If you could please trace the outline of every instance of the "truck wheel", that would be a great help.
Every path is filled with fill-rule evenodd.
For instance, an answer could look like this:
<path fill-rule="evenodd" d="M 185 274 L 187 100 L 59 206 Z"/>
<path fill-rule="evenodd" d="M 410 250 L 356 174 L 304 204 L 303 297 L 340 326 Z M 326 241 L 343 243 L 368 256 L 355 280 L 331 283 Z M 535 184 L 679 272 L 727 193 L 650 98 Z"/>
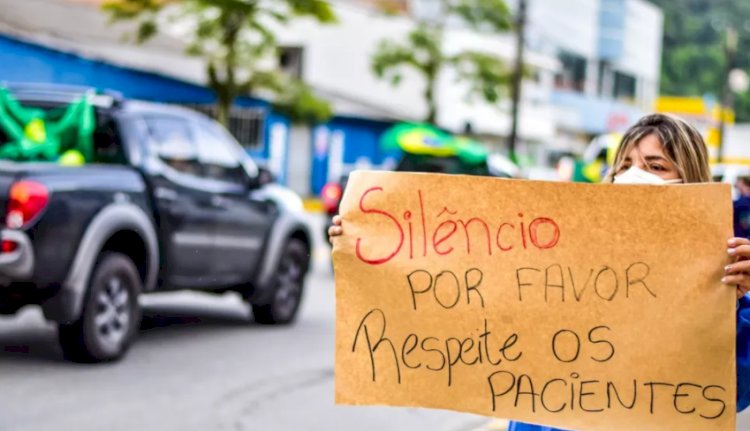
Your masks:
<path fill-rule="evenodd" d="M 139 326 L 140 318 L 140 309 L 138 301 L 138 294 L 141 290 L 141 281 L 137 270 L 131 259 L 120 253 L 106 252 L 100 256 L 92 273 L 80 318 L 71 324 L 60 324 L 58 328 L 59 341 L 65 358 L 77 362 L 99 362 L 117 360 L 125 354 Z"/>
<path fill-rule="evenodd" d="M 274 279 L 274 289 L 270 303 L 261 305 L 252 305 L 253 313 L 255 321 L 262 324 L 287 324 L 293 321 L 296 316 L 302 298 L 304 278 L 309 262 L 309 255 L 307 246 L 300 240 L 292 238 L 287 243 L 280 260 Z"/>

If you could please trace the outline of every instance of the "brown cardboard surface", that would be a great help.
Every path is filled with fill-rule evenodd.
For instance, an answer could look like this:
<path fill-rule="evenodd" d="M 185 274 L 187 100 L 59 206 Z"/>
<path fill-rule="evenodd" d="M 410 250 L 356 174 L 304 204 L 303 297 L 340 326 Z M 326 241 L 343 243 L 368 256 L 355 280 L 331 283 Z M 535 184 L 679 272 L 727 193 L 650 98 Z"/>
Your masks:
<path fill-rule="evenodd" d="M 579 430 L 735 430 L 735 290 L 719 282 L 728 259 L 726 241 L 732 234 L 730 188 L 720 184 L 652 186 L 555 183 L 458 176 L 359 171 L 351 174 L 341 206 L 345 234 L 335 240 L 333 252 L 336 284 L 336 331 L 335 386 L 337 404 L 412 406 L 449 409 Z"/>

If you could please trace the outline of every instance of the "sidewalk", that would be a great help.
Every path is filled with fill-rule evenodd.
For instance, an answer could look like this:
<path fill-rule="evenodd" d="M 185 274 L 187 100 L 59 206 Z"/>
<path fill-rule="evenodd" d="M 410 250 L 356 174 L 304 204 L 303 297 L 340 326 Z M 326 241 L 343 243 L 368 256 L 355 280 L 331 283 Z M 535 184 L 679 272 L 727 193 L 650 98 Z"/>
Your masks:
<path fill-rule="evenodd" d="M 472 431 L 506 431 L 508 427 L 509 423 L 507 420 L 499 419 L 494 419 L 481 426 Z"/>

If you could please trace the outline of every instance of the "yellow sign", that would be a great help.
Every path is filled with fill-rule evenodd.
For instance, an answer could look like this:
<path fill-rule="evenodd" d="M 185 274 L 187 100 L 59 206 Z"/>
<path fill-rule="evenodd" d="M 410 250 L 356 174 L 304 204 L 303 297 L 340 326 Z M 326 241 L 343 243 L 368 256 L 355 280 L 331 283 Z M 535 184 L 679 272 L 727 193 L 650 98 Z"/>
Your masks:
<path fill-rule="evenodd" d="M 732 233 L 730 187 L 722 184 L 651 186 L 535 182 L 459 176 L 374 172 L 352 173 L 341 206 L 345 234 L 333 244 L 337 307 L 335 377 L 338 404 L 413 406 L 456 410 L 578 430 L 735 430 L 735 290 L 719 283 L 727 259 L 726 240 Z"/>

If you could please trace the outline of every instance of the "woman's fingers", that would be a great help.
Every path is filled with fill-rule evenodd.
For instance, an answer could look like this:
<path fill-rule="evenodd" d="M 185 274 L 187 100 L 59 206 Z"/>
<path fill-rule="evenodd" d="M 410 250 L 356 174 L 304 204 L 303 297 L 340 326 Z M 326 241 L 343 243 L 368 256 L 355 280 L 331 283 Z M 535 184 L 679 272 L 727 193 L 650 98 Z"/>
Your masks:
<path fill-rule="evenodd" d="M 745 273 L 739 273 L 737 274 L 725 275 L 721 280 L 723 283 L 731 285 L 744 283 L 750 285 L 750 276 Z"/>
<path fill-rule="evenodd" d="M 750 260 L 738 260 L 731 264 L 725 266 L 725 274 L 729 275 L 732 274 L 746 273 L 750 273 Z"/>
<path fill-rule="evenodd" d="M 747 293 L 750 289 L 750 276 L 746 273 L 735 273 L 737 274 L 725 275 L 721 281 L 726 284 L 731 285 L 735 287 L 737 291 L 737 297 L 738 299 Z"/>
<path fill-rule="evenodd" d="M 735 238 L 730 238 L 727 243 L 728 247 L 727 253 L 734 258 L 734 262 L 725 267 L 725 276 L 721 279 L 722 282 L 735 288 L 737 298 L 740 298 L 750 291 L 750 239 L 737 237 Z"/>
<path fill-rule="evenodd" d="M 733 248 L 742 245 L 750 245 L 750 239 L 746 238 L 739 237 L 735 237 L 728 240 L 728 244 L 729 248 Z"/>
<path fill-rule="evenodd" d="M 332 243 L 334 237 L 339 236 L 343 234 L 342 219 L 340 215 L 337 215 L 332 218 L 332 223 L 333 225 L 329 227 L 328 231 L 329 241 Z"/>
<path fill-rule="evenodd" d="M 733 246 L 730 245 L 727 252 L 730 256 L 740 259 L 750 259 L 750 244 L 743 244 L 737 243 Z"/>
<path fill-rule="evenodd" d="M 341 217 L 337 216 L 333 218 L 334 225 L 328 228 L 328 243 L 329 241 L 332 245 L 333 243 L 333 238 L 334 238 L 344 233 L 344 231 L 341 227 Z M 336 222 L 336 217 L 339 217 L 338 222 L 337 224 Z"/>

